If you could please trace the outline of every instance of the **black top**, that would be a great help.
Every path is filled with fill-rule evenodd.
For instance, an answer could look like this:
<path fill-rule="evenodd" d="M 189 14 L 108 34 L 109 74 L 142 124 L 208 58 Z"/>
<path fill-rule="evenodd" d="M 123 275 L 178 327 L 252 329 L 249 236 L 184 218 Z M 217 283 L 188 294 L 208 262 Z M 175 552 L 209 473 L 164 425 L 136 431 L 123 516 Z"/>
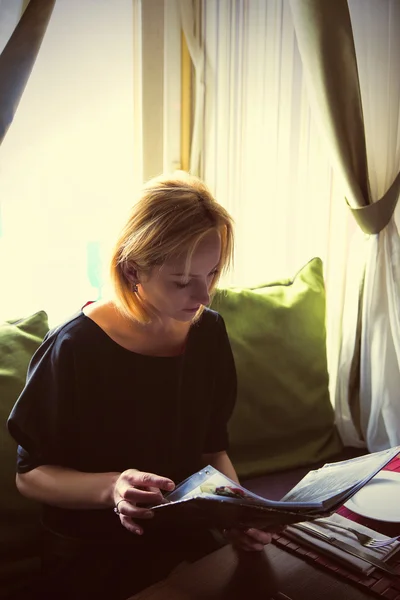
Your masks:
<path fill-rule="evenodd" d="M 233 409 L 236 395 L 236 373 L 231 349 L 222 316 L 207 308 L 197 323 L 191 326 L 184 355 L 172 357 L 158 357 L 143 355 L 127 350 L 115 342 L 93 321 L 81 312 L 62 325 L 49 332 L 30 362 L 26 385 L 11 413 L 8 422 L 9 431 L 18 444 L 17 471 L 22 474 L 44 464 L 65 466 L 84 472 L 119 472 L 133 468 L 169 477 L 178 483 L 202 467 L 200 455 L 228 449 L 227 422 Z M 80 539 L 103 538 L 130 541 L 138 538 L 125 530 L 111 509 L 83 510 L 62 509 L 45 505 L 43 517 L 44 525 L 61 534 Z"/>

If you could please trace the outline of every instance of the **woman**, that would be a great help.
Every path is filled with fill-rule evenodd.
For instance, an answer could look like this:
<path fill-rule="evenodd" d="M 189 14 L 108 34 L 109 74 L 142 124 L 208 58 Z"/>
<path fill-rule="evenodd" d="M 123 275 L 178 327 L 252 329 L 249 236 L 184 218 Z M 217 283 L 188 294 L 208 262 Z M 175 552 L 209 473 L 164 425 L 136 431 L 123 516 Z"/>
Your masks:
<path fill-rule="evenodd" d="M 179 482 L 209 463 L 237 482 L 237 476 L 227 453 L 227 424 L 235 402 L 236 376 L 233 358 L 223 320 L 217 313 L 206 308 L 221 272 L 230 266 L 233 250 L 233 230 L 231 218 L 199 179 L 182 173 L 177 176 L 155 178 L 146 185 L 117 242 L 111 259 L 112 296 L 107 300 L 91 303 L 62 325 L 50 332 L 31 361 L 26 385 L 7 422 L 11 434 L 18 443 L 17 486 L 21 493 L 43 503 L 45 587 L 39 592 L 59 598 L 125 598 L 167 574 L 178 562 L 216 548 L 210 533 L 157 524 L 146 505 L 154 505 Z M 259 551 L 271 539 L 269 534 L 259 531 L 228 531 L 227 538 L 240 548 Z"/>

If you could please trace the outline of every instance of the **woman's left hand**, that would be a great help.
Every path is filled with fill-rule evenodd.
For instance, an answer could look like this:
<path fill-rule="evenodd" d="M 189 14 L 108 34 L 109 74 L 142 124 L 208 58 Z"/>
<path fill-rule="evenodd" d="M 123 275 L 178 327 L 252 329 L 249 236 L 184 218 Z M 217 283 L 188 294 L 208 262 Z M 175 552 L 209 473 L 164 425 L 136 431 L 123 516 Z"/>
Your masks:
<path fill-rule="evenodd" d="M 269 544 L 273 538 L 271 533 L 253 528 L 251 528 L 244 530 L 234 529 L 224 530 L 224 536 L 235 548 L 247 551 L 262 551 L 265 545 Z"/>

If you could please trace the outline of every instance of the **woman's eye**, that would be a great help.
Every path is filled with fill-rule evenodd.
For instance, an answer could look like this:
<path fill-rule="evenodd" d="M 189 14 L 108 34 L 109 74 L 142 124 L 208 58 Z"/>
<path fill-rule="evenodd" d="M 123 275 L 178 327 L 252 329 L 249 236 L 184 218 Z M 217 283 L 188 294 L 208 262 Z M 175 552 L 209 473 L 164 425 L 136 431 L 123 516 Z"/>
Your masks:
<path fill-rule="evenodd" d="M 184 284 L 176 282 L 175 283 L 176 287 L 180 288 L 178 289 L 183 289 L 187 287 L 188 287 L 189 283 Z"/>
<path fill-rule="evenodd" d="M 177 288 L 182 289 L 183 289 L 189 286 L 190 285 L 190 281 L 186 283 L 184 283 L 174 282 L 174 284 Z M 210 273 L 209 272 L 208 278 L 213 277 L 219 272 L 218 269 Z"/>

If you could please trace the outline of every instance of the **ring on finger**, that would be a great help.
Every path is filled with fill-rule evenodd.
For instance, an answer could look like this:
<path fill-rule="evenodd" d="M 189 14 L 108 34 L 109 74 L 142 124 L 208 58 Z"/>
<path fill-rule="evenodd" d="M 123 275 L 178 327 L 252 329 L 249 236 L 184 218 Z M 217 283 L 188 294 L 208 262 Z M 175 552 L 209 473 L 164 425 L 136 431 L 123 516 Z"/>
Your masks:
<path fill-rule="evenodd" d="M 114 509 L 113 508 L 115 514 L 119 515 L 121 514 L 118 507 L 121 502 L 125 501 L 124 497 L 123 499 L 119 500 L 115 506 Z"/>

